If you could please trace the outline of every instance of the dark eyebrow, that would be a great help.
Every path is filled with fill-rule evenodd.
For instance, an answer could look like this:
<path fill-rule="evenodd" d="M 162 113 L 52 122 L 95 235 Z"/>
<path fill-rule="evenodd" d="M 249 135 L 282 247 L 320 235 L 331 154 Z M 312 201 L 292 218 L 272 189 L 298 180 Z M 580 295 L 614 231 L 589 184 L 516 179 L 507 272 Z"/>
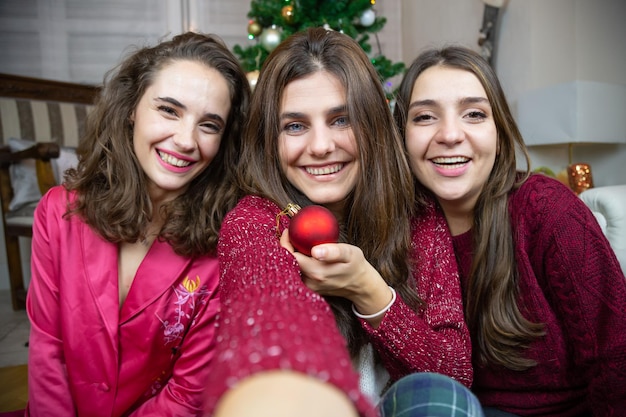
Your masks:
<path fill-rule="evenodd" d="M 206 119 L 213 120 L 218 122 L 223 126 L 226 124 L 222 117 L 220 115 L 213 113 L 206 113 L 204 116 Z"/>
<path fill-rule="evenodd" d="M 472 104 L 485 103 L 489 104 L 489 100 L 487 98 L 483 97 L 465 97 L 467 98 L 463 98 L 460 102 L 462 104 Z"/>
<path fill-rule="evenodd" d="M 181 103 L 177 100 L 171 97 L 157 97 L 156 100 L 161 101 L 163 101 L 171 104 L 177 107 L 184 109 L 186 109 L 186 106 Z"/>
<path fill-rule="evenodd" d="M 328 111 L 328 114 L 347 113 L 347 105 L 343 104 L 332 108 Z"/>
<path fill-rule="evenodd" d="M 280 119 L 282 120 L 287 119 L 299 119 L 305 117 L 305 114 L 300 112 L 285 112 L 280 115 Z M 333 115 L 339 113 L 343 113 L 347 112 L 347 106 L 342 104 L 342 105 L 337 106 L 332 108 L 328 110 L 327 114 L 329 115 Z"/>
<path fill-rule="evenodd" d="M 285 112 L 280 115 L 280 119 L 282 120 L 287 119 L 299 119 L 304 117 L 304 114 L 299 112 Z"/>
<path fill-rule="evenodd" d="M 472 104 L 485 103 L 489 104 L 488 99 L 483 97 L 465 97 L 458 102 L 463 105 Z M 425 106 L 432 106 L 437 104 L 435 100 L 428 99 L 421 100 L 415 101 L 410 104 L 409 109 L 414 107 Z"/>
<path fill-rule="evenodd" d="M 177 100 L 171 97 L 157 97 L 156 100 L 159 101 L 164 101 L 184 110 L 188 109 L 187 108 L 186 106 Z M 224 120 L 223 119 L 219 114 L 211 113 L 205 113 L 204 118 L 217 121 L 223 124 L 225 124 Z"/>
<path fill-rule="evenodd" d="M 437 103 L 434 100 L 430 99 L 423 99 L 425 100 L 420 100 L 410 103 L 409 108 L 410 109 L 414 107 L 425 106 L 431 106 Z"/>

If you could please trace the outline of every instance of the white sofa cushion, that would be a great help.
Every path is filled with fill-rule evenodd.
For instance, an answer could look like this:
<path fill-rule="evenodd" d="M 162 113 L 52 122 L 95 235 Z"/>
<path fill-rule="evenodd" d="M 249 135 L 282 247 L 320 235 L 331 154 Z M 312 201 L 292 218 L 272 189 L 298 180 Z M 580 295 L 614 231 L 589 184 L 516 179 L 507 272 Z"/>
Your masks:
<path fill-rule="evenodd" d="M 594 214 L 608 239 L 621 265 L 623 271 L 626 273 L 626 184 L 624 185 L 619 185 L 591 188 L 581 193 L 580 197 L 583 201 L 591 210 Z"/>

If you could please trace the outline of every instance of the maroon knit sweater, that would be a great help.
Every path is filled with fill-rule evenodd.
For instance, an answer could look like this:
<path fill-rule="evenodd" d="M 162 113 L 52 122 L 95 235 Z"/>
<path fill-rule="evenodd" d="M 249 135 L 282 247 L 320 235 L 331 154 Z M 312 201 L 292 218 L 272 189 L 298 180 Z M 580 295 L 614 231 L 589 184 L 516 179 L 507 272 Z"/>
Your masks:
<path fill-rule="evenodd" d="M 221 395 L 238 381 L 257 372 L 276 369 L 291 369 L 334 384 L 353 400 L 362 416 L 373 416 L 378 413 L 359 390 L 358 377 L 353 368 L 345 342 L 337 328 L 330 307 L 323 298 L 303 284 L 297 262 L 289 252 L 281 247 L 276 235 L 276 216 L 282 209 L 267 200 L 253 196 L 244 197 L 226 217 L 222 227 L 218 249 L 222 279 L 221 284 L 222 315 L 219 322 L 216 359 L 208 386 L 208 410 L 212 411 Z M 421 267 L 415 271 L 419 294 L 427 301 L 427 306 L 417 315 L 399 297 L 376 330 L 362 322 L 392 379 L 417 371 L 430 371 L 446 374 L 468 385 L 472 382 L 471 344 L 463 315 L 460 284 L 450 236 L 442 216 L 428 216 L 414 220 L 414 255 L 419 257 Z M 281 216 L 281 231 L 290 224 L 287 216 Z"/>
<path fill-rule="evenodd" d="M 523 315 L 530 321 L 545 323 L 546 336 L 532 343 L 525 356 L 538 362 L 537 366 L 526 371 L 516 372 L 497 366 L 474 365 L 474 390 L 483 406 L 495 407 L 522 416 L 626 416 L 626 280 L 614 253 L 591 212 L 577 196 L 559 182 L 543 175 L 532 175 L 521 188 L 510 195 L 509 204 L 515 242 L 520 292 L 518 304 Z M 472 238 L 471 231 L 453 238 L 460 269 L 463 289 L 466 285 L 472 256 Z"/>

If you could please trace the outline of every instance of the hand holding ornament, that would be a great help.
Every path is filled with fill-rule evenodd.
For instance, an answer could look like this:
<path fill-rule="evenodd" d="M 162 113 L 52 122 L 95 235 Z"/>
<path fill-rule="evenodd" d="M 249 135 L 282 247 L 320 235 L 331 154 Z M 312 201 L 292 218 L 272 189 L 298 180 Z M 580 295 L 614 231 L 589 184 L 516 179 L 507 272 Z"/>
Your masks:
<path fill-rule="evenodd" d="M 336 243 L 335 230 L 336 221 L 333 215 L 322 206 L 308 206 L 294 214 L 289 228 L 284 231 L 280 238 L 281 245 L 292 253 L 298 262 L 302 275 L 303 283 L 312 290 L 322 295 L 343 297 L 351 300 L 359 311 L 366 313 L 377 312 L 388 303 L 391 296 L 388 286 L 378 272 L 367 260 L 359 247 L 345 243 Z M 324 232 L 332 237 L 325 242 L 317 240 Z M 374 320 L 368 320 L 375 327 L 382 319 L 382 315 Z M 286 212 L 294 213 L 287 208 Z M 315 231 L 316 237 L 310 231 Z M 298 219 L 299 214 L 304 215 Z M 336 231 L 338 238 L 338 225 Z M 298 235 L 295 239 L 294 233 Z"/>

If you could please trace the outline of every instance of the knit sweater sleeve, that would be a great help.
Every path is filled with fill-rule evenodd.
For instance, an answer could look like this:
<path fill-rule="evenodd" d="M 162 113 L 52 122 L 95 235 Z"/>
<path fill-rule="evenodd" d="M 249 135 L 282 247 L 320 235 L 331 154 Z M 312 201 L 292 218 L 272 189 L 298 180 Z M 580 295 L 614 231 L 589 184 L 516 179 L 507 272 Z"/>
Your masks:
<path fill-rule="evenodd" d="M 551 300 L 562 327 L 578 371 L 585 374 L 584 378 L 588 383 L 588 397 L 589 409 L 597 416 L 607 416 L 620 415 L 626 408 L 626 280 L 615 255 L 594 216 L 584 203 L 568 189 L 552 179 L 537 175 L 532 177 L 511 202 L 512 212 L 518 215 L 518 235 L 522 228 L 528 236 L 536 236 L 529 247 L 530 260 L 547 298 Z"/>
<path fill-rule="evenodd" d="M 378 328 L 374 329 L 363 319 L 362 324 L 380 356 L 393 381 L 412 372 L 435 372 L 449 376 L 469 387 L 472 383 L 473 375 L 471 360 L 471 343 L 468 329 L 465 323 L 459 276 L 450 234 L 443 213 L 433 204 L 413 220 L 412 230 L 413 273 L 418 294 L 425 304 L 415 313 L 399 296 L 396 302 L 386 314 Z"/>
<path fill-rule="evenodd" d="M 212 412 L 220 396 L 229 388 L 248 376 L 267 370 L 286 369 L 303 373 L 335 385 L 352 400 L 362 416 L 375 416 L 376 412 L 358 388 L 358 376 L 352 367 L 345 340 L 337 329 L 332 311 L 325 300 L 302 283 L 297 261 L 287 250 L 281 247 L 276 234 L 276 216 L 281 209 L 268 201 L 252 195 L 242 199 L 236 208 L 227 215 L 223 223 L 218 244 L 218 257 L 220 262 L 222 311 L 218 323 L 216 358 L 208 385 L 207 411 Z"/>

